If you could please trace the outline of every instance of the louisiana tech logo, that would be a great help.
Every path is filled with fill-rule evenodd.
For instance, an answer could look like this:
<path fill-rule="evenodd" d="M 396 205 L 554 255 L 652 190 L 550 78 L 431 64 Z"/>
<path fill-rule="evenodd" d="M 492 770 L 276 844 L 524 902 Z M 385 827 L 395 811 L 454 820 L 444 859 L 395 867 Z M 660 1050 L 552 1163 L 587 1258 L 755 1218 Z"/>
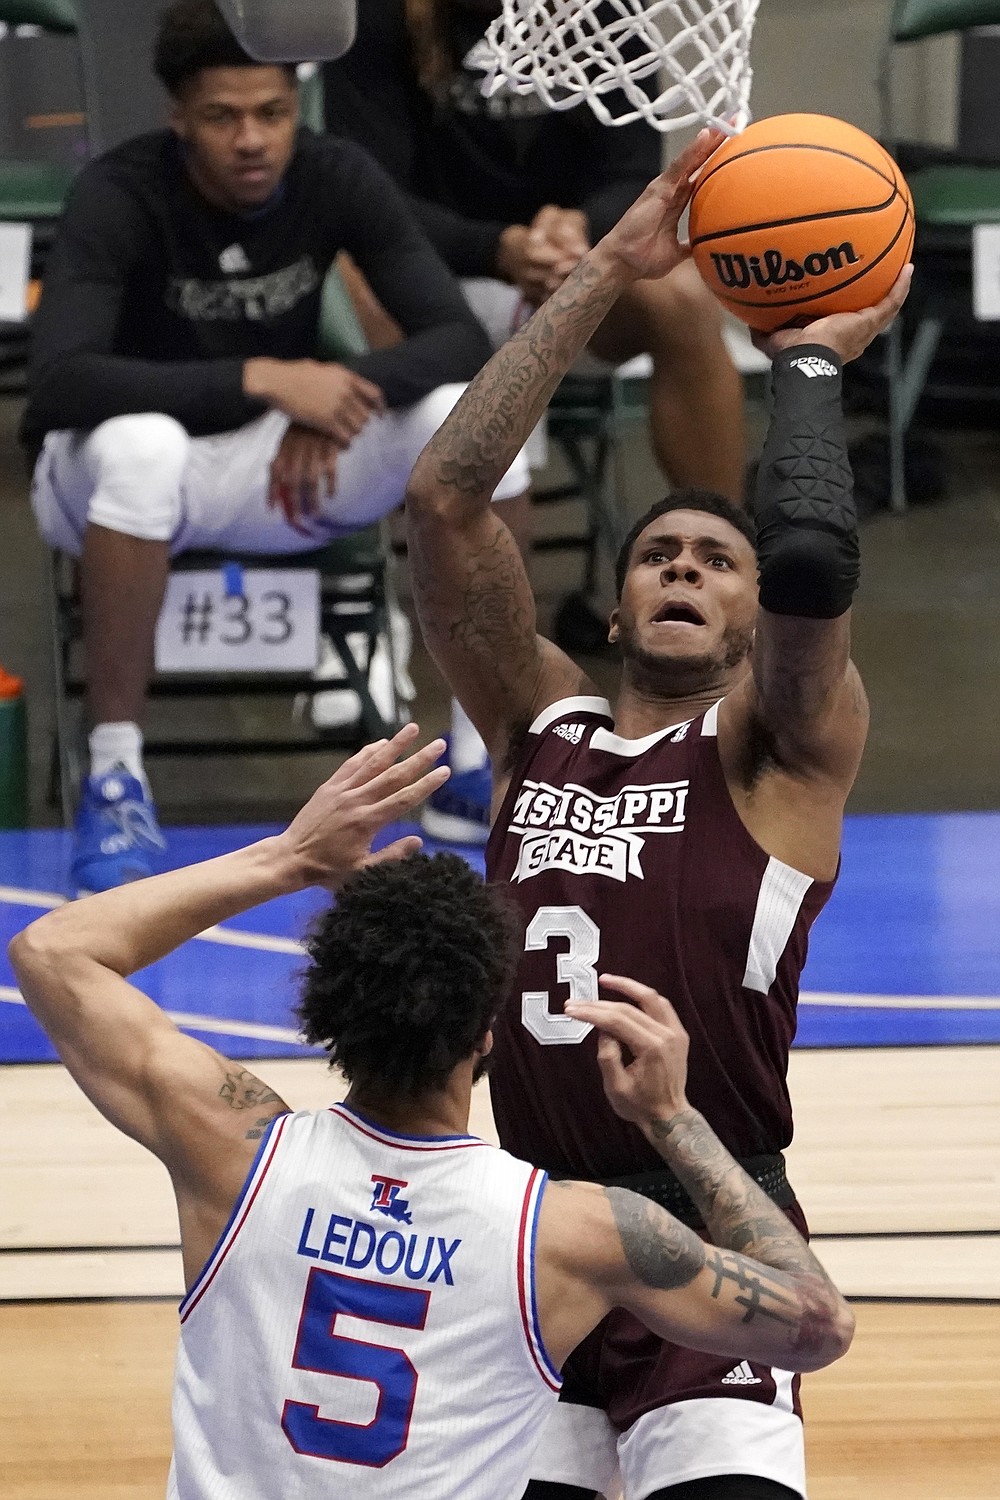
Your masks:
<path fill-rule="evenodd" d="M 371 1206 L 371 1212 L 379 1212 L 399 1223 L 410 1225 L 412 1221 L 408 1200 L 400 1196 L 400 1191 L 408 1186 L 408 1181 L 387 1178 L 373 1174 L 371 1181 L 375 1185 Z"/>

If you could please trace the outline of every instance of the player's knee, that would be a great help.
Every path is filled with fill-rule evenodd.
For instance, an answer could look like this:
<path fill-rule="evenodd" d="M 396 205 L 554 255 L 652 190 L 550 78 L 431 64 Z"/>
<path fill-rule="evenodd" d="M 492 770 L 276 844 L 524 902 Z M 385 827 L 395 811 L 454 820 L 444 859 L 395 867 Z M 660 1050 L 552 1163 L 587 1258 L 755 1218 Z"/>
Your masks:
<path fill-rule="evenodd" d="M 158 413 L 142 413 L 111 418 L 93 431 L 85 442 L 85 457 L 94 485 L 88 511 L 88 522 L 146 540 L 169 540 L 176 532 L 180 519 L 182 478 L 189 454 L 191 441 L 184 427 L 172 417 Z"/>
<path fill-rule="evenodd" d="M 703 281 L 693 262 L 689 260 L 682 263 L 670 276 L 659 282 L 639 283 L 647 296 L 651 335 L 666 349 L 679 355 L 709 348 L 722 348 L 721 330 L 722 322 L 720 305 Z"/>
<path fill-rule="evenodd" d="M 415 440 L 422 449 L 443 424 L 466 389 L 466 385 L 461 383 L 448 383 L 435 388 L 411 408 L 408 414 Z"/>

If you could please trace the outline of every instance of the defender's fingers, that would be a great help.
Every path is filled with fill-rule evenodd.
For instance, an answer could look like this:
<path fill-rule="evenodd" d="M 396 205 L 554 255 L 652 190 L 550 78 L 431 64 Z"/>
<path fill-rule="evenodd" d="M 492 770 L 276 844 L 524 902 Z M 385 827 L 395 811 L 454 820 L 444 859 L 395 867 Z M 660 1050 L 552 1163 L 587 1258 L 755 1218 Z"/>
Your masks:
<path fill-rule="evenodd" d="M 599 979 L 600 985 L 628 996 L 638 1008 L 653 1019 L 663 1023 L 672 1022 L 680 1025 L 676 1012 L 668 1000 L 653 988 L 629 977 L 610 974 L 600 974 Z"/>
<path fill-rule="evenodd" d="M 597 1059 L 606 1091 L 611 1095 L 623 1092 L 628 1083 L 628 1075 L 620 1044 L 608 1035 L 601 1035 L 598 1042 Z"/>
<path fill-rule="evenodd" d="M 372 773 L 363 785 L 364 801 L 381 815 L 381 804 L 431 770 L 444 754 L 446 746 L 443 740 L 437 738 L 401 760 L 397 760 Z"/>
<path fill-rule="evenodd" d="M 423 845 L 423 841 L 419 836 L 411 835 L 397 840 L 366 857 L 363 863 L 366 867 L 402 860 L 415 853 L 419 852 Z"/>
<path fill-rule="evenodd" d="M 408 723 L 389 740 L 383 739 L 363 747 L 345 762 L 329 780 L 345 789 L 366 783 L 372 778 L 374 766 L 380 770 L 393 763 L 397 756 L 403 753 L 419 734 L 419 726 L 414 723 Z"/>
<path fill-rule="evenodd" d="M 626 1045 L 635 1053 L 660 1044 L 662 1040 L 662 1029 L 635 1007 L 624 1003 L 607 1001 L 589 1002 L 566 1002 L 565 1012 L 575 1018 L 586 1021 L 603 1034 L 607 1034 Z"/>
<path fill-rule="evenodd" d="M 429 797 L 450 778 L 451 772 L 448 766 L 437 766 L 418 779 L 382 799 L 371 807 L 370 814 L 381 825 L 391 822 L 413 809 Z"/>

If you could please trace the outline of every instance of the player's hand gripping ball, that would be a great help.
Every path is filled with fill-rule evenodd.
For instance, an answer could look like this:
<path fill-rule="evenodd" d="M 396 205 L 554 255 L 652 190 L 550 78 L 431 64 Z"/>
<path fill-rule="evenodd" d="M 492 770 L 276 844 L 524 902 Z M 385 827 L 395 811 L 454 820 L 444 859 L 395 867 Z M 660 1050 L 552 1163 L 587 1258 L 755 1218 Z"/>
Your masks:
<path fill-rule="evenodd" d="M 707 162 L 696 183 L 690 205 L 689 236 L 693 257 L 703 279 L 724 305 L 752 328 L 764 331 L 803 324 L 836 312 L 856 311 L 881 301 L 911 257 L 915 218 L 910 192 L 895 162 L 873 138 L 843 121 L 822 115 L 788 114 L 760 120 L 726 142 Z"/>

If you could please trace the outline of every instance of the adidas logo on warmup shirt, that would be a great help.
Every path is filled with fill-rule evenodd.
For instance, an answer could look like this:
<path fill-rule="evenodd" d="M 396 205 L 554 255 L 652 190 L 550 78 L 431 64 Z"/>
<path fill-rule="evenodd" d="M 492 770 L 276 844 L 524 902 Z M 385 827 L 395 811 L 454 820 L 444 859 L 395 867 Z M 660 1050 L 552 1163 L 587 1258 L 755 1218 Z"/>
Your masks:
<path fill-rule="evenodd" d="M 721 1383 L 733 1385 L 750 1385 L 762 1383 L 760 1378 L 754 1375 L 747 1361 L 743 1361 L 735 1367 L 723 1378 Z"/>
<path fill-rule="evenodd" d="M 790 367 L 799 369 L 809 378 L 815 378 L 820 376 L 833 377 L 837 375 L 837 368 L 833 364 L 819 356 L 806 356 L 791 361 Z"/>

